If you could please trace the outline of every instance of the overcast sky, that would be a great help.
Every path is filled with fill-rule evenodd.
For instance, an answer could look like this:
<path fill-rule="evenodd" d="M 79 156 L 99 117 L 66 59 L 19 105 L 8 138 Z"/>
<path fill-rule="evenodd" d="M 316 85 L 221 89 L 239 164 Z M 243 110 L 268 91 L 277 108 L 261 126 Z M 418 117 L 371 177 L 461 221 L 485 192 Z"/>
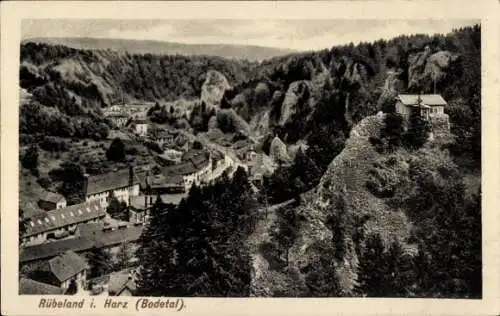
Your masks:
<path fill-rule="evenodd" d="M 136 39 L 166 41 L 193 44 L 233 44 L 254 45 L 304 50 L 321 49 L 350 42 L 371 41 L 383 38 L 387 39 L 404 34 L 424 33 L 429 34 L 450 32 L 454 28 L 476 24 L 480 21 L 468 20 L 229 20 L 219 19 L 215 20 L 24 20 L 22 24 L 22 39 L 38 37 L 82 37 Z"/>

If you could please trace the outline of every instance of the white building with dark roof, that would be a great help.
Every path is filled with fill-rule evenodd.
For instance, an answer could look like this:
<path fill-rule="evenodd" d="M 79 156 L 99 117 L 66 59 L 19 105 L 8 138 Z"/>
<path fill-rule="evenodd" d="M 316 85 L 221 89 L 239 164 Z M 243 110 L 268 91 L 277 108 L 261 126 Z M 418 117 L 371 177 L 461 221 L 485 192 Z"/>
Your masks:
<path fill-rule="evenodd" d="M 130 201 L 130 197 L 139 195 L 140 181 L 134 172 L 132 166 L 131 168 L 108 173 L 103 175 L 93 176 L 85 175 L 84 192 L 86 202 L 94 201 L 98 201 L 105 207 L 107 207 L 110 197 L 112 196 L 116 197 L 119 201 L 124 202 L 128 205 Z"/>
<path fill-rule="evenodd" d="M 437 94 L 424 94 L 420 95 L 416 94 L 401 94 L 396 97 L 395 112 L 401 114 L 404 118 L 408 119 L 413 111 L 419 111 L 420 116 L 426 119 L 432 118 L 433 116 L 437 116 L 444 115 L 444 109 L 447 105 L 447 102 L 443 99 L 441 95 Z"/>
<path fill-rule="evenodd" d="M 106 210 L 98 201 L 73 205 L 53 210 L 37 215 L 25 220 L 26 231 L 22 237 L 23 245 L 31 245 L 43 243 L 52 238 L 55 239 L 63 237 L 74 232 L 78 224 L 84 223 L 97 222 L 102 220 L 106 215 Z"/>

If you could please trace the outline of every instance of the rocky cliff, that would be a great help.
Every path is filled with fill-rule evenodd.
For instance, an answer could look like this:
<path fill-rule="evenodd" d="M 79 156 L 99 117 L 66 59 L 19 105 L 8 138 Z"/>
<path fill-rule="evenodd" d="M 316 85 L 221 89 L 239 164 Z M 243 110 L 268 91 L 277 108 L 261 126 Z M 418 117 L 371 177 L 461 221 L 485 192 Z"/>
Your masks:
<path fill-rule="evenodd" d="M 207 109 L 219 106 L 223 96 L 226 90 L 230 88 L 227 78 L 221 73 L 217 71 L 211 70 L 206 73 L 206 78 L 201 88 L 201 93 L 200 97 L 201 101 L 207 105 Z"/>

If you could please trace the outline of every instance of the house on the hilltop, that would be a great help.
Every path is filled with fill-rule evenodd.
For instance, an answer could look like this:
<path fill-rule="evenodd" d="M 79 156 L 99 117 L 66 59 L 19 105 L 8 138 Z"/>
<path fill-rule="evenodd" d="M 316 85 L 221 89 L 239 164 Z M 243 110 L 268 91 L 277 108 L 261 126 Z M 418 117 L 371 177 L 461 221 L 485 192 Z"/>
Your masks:
<path fill-rule="evenodd" d="M 38 202 L 39 207 L 47 211 L 53 210 L 54 209 L 58 209 L 66 207 L 67 203 L 66 199 L 60 194 L 53 192 L 48 191 L 44 191 L 41 195 L 41 196 Z"/>
<path fill-rule="evenodd" d="M 84 288 L 86 280 L 86 273 L 88 266 L 84 258 L 72 251 L 67 251 L 56 256 L 51 259 L 46 261 L 39 265 L 37 269 L 31 272 L 29 276 L 33 280 L 58 287 L 65 291 L 67 290 L 72 282 L 76 283 L 77 288 Z"/>
<path fill-rule="evenodd" d="M 395 112 L 401 114 L 407 120 L 413 112 L 417 111 L 421 117 L 428 120 L 433 117 L 443 115 L 445 106 L 447 106 L 447 102 L 443 99 L 441 95 L 437 94 L 424 94 L 420 95 L 416 94 L 401 94 L 396 97 Z"/>
<path fill-rule="evenodd" d="M 109 173 L 102 175 L 85 175 L 84 184 L 84 194 L 86 202 L 95 201 L 99 201 L 106 208 L 109 202 L 109 198 L 113 196 L 121 202 L 125 202 L 128 206 L 130 196 L 135 196 L 139 195 L 139 189 L 140 181 L 137 177 L 132 167 Z"/>
<path fill-rule="evenodd" d="M 22 237 L 22 241 L 23 245 L 33 245 L 43 243 L 50 239 L 55 239 L 62 238 L 74 233 L 78 224 L 97 222 L 103 220 L 106 215 L 106 209 L 98 202 L 85 203 L 68 206 L 39 214 L 25 220 L 26 231 Z"/>

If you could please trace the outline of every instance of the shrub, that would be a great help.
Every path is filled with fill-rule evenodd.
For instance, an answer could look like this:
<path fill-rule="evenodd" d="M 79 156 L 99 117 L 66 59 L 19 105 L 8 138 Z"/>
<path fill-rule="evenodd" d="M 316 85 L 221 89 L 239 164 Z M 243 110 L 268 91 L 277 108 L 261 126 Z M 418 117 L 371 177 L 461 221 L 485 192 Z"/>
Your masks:
<path fill-rule="evenodd" d="M 49 178 L 45 177 L 40 177 L 37 181 L 41 187 L 45 188 L 43 189 L 48 189 L 51 185 L 52 184 Z"/>
<path fill-rule="evenodd" d="M 22 166 L 27 169 L 34 170 L 38 167 L 38 157 L 39 153 L 38 152 L 38 148 L 36 145 L 32 145 L 22 154 L 20 158 Z"/>
<path fill-rule="evenodd" d="M 56 137 L 50 136 L 45 136 L 42 142 L 40 143 L 40 147 L 46 151 L 55 152 L 67 151 L 69 146 L 68 145 L 63 139 L 60 139 Z"/>
<path fill-rule="evenodd" d="M 108 160 L 115 161 L 124 161 L 125 159 L 126 154 L 125 150 L 125 146 L 123 142 L 120 138 L 115 138 L 110 145 L 110 146 L 106 152 L 106 156 Z"/>
<path fill-rule="evenodd" d="M 404 143 L 407 148 L 412 149 L 417 149 L 423 146 L 427 140 L 431 129 L 429 122 L 424 119 L 417 114 L 412 114 L 410 117 L 409 128 L 404 137 Z"/>

